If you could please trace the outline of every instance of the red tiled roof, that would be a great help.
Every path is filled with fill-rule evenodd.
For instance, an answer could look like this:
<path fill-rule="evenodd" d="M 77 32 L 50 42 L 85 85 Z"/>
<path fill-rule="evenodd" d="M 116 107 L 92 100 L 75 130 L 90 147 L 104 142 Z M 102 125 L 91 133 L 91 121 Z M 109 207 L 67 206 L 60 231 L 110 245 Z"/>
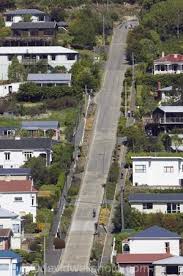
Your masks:
<path fill-rule="evenodd" d="M 161 253 L 163 254 L 118 254 L 116 257 L 116 263 L 119 264 L 128 264 L 147 263 L 151 263 L 155 261 L 167 258 L 173 256 L 169 254 L 165 254 Z"/>
<path fill-rule="evenodd" d="M 8 228 L 3 228 L 1 229 L 0 230 L 0 235 L 1 239 L 3 237 L 9 237 L 13 235 L 12 230 Z"/>
<path fill-rule="evenodd" d="M 179 54 L 168 54 L 168 55 L 161 57 L 158 59 L 154 61 L 157 62 L 167 62 L 165 61 L 172 62 L 183 62 L 183 55 Z"/>
<path fill-rule="evenodd" d="M 0 181 L 0 193 L 4 193 L 19 192 L 37 192 L 37 191 L 32 185 L 32 181 L 30 180 L 13 180 L 9 181 Z"/>

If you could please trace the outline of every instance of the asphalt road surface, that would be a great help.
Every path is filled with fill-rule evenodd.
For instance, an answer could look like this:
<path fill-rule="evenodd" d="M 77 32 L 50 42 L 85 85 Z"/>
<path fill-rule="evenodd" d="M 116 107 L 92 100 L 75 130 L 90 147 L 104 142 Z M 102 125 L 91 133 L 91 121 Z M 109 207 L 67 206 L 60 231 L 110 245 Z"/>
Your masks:
<path fill-rule="evenodd" d="M 102 88 L 98 98 L 98 111 L 93 136 L 84 177 L 77 203 L 70 230 L 66 244 L 66 248 L 63 254 L 59 268 L 60 271 L 88 271 L 91 248 L 92 248 L 94 229 L 94 224 L 97 220 L 103 196 L 103 189 L 102 184 L 106 182 L 106 180 L 110 166 L 112 154 L 116 140 L 116 134 L 120 110 L 121 94 L 124 75 L 127 65 L 124 60 L 125 54 L 127 31 L 123 24 L 115 29 L 113 38 L 109 52 L 109 55 L 105 70 L 104 78 Z M 95 208 L 97 212 L 97 216 L 93 219 L 92 212 L 93 208 Z"/>

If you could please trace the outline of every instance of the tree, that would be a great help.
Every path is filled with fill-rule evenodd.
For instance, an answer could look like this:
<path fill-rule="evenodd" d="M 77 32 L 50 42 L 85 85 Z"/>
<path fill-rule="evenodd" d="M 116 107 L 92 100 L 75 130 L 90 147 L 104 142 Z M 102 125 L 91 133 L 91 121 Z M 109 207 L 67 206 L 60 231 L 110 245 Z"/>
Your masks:
<path fill-rule="evenodd" d="M 96 31 L 95 26 L 95 22 L 91 10 L 87 9 L 82 9 L 84 10 L 79 11 L 77 17 L 72 20 L 70 25 L 69 28 L 71 35 L 74 37 L 72 43 L 74 45 L 83 48 L 87 47 L 91 48 L 94 46 L 95 42 Z"/>
<path fill-rule="evenodd" d="M 26 78 L 26 74 L 27 76 L 25 68 L 18 60 L 17 57 L 13 57 L 12 61 L 8 68 L 8 77 L 9 81 L 14 82 L 23 82 Z"/>
<path fill-rule="evenodd" d="M 48 171 L 46 167 L 45 160 L 41 157 L 33 157 L 25 163 L 23 167 L 27 168 L 31 168 L 31 174 L 34 181 L 34 186 L 37 188 L 44 184 L 47 184 L 48 178 Z"/>
<path fill-rule="evenodd" d="M 0 11 L 3 11 L 7 9 L 14 8 L 15 6 L 15 0 L 1 0 L 0 3 Z"/>
<path fill-rule="evenodd" d="M 173 142 L 173 146 L 175 146 L 176 153 L 178 151 L 179 147 L 183 144 L 183 140 L 178 134 L 174 134 L 171 138 L 172 142 Z"/>

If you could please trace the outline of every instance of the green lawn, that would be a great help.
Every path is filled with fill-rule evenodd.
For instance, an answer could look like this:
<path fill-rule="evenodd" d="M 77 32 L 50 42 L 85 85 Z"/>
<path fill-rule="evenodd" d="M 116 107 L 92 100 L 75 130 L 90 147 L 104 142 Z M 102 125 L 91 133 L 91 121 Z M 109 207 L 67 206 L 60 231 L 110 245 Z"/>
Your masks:
<path fill-rule="evenodd" d="M 12 126 L 10 127 L 14 126 L 12 127 L 17 127 L 19 126 L 21 121 L 20 119 L 16 119 L 4 117 L 0 117 L 0 127 L 7 127 Z"/>

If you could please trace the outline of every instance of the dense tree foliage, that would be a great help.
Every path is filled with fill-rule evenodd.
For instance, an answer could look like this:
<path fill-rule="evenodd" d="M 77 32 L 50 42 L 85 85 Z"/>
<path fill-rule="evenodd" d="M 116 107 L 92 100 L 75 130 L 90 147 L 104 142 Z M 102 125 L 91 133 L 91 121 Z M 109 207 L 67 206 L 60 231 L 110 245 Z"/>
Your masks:
<path fill-rule="evenodd" d="M 139 230 L 147 228 L 153 225 L 157 225 L 164 228 L 171 230 L 169 231 L 174 231 L 180 234 L 182 233 L 183 225 L 183 214 L 179 213 L 175 214 L 169 214 L 157 213 L 147 214 L 141 213 L 130 207 L 128 203 L 125 203 L 124 209 L 125 227 L 127 229 L 134 229 Z M 121 215 L 120 206 L 117 206 L 113 221 L 115 227 L 115 231 L 117 231 L 117 232 L 121 230 Z"/>
<path fill-rule="evenodd" d="M 16 96 L 19 101 L 30 101 L 35 102 L 46 99 L 56 99 L 61 98 L 67 96 L 69 96 L 79 100 L 82 98 L 82 92 L 80 88 L 75 88 L 67 86 L 46 87 L 40 87 L 33 83 L 25 83 L 20 85 L 19 91 Z"/>
<path fill-rule="evenodd" d="M 159 55 L 160 55 L 163 50 L 167 48 L 170 50 L 172 49 L 166 45 L 168 44 L 172 46 L 171 47 L 175 48 L 174 46 L 175 44 L 179 45 L 179 38 L 180 40 L 182 35 L 183 29 L 183 1 L 179 0 L 173 0 L 160 1 L 151 1 L 144 1 L 144 6 L 148 11 L 142 14 L 140 20 L 140 25 L 130 32 L 128 38 L 128 49 L 127 54 L 129 59 L 131 59 L 132 51 L 135 55 L 135 60 L 138 62 L 145 62 L 151 65 L 153 60 Z M 180 43 L 180 46 L 176 48 L 182 54 L 182 48 Z"/>
<path fill-rule="evenodd" d="M 13 57 L 12 61 L 8 68 L 8 78 L 10 82 L 22 82 L 24 81 L 26 76 L 26 72 L 24 66 L 18 61 L 17 57 Z"/>

